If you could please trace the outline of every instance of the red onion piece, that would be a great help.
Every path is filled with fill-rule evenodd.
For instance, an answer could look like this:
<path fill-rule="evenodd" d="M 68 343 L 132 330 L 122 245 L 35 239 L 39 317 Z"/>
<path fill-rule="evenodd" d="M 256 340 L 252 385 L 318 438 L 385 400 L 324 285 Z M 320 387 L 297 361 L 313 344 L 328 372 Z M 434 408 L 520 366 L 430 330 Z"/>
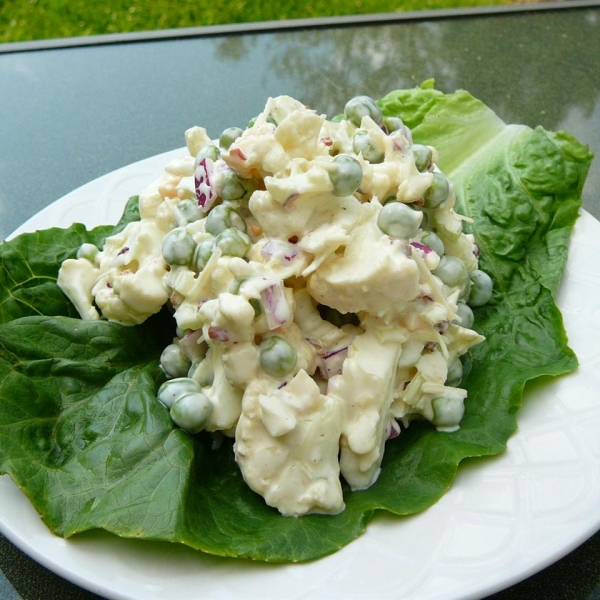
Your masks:
<path fill-rule="evenodd" d="M 211 325 L 208 330 L 208 335 L 210 339 L 222 342 L 226 342 L 230 339 L 228 330 L 221 326 Z"/>
<path fill-rule="evenodd" d="M 427 254 L 433 251 L 430 247 L 425 245 L 418 242 L 410 242 L 410 245 L 418 249 L 423 251 L 426 255 Z"/>
<path fill-rule="evenodd" d="M 260 253 L 264 258 L 269 259 L 274 257 L 278 259 L 282 262 L 291 262 L 298 254 L 298 249 L 296 245 L 292 243 L 276 239 L 271 239 L 261 248 Z"/>
<path fill-rule="evenodd" d="M 393 137 L 395 138 L 392 138 L 393 145 L 395 150 L 400 152 L 404 152 L 405 149 L 406 151 L 407 146 L 404 142 L 404 141 L 397 138 L 398 137 Z"/>
<path fill-rule="evenodd" d="M 212 188 L 212 179 L 214 168 L 214 162 L 209 158 L 203 158 L 198 165 L 194 173 L 196 196 L 199 208 L 203 212 L 208 212 L 217 197 L 216 191 Z"/>
<path fill-rule="evenodd" d="M 344 346 L 342 347 L 328 351 L 320 357 L 318 368 L 323 378 L 327 380 L 336 375 L 342 372 L 343 365 L 348 353 L 348 346 Z"/>
<path fill-rule="evenodd" d="M 271 285 L 261 292 L 261 297 L 267 323 L 270 330 L 275 329 L 289 322 L 292 316 L 290 307 L 288 303 L 282 283 Z"/>
<path fill-rule="evenodd" d="M 396 420 L 392 419 L 389 424 L 388 427 L 388 431 L 387 440 L 390 440 L 395 438 L 399 436 L 400 434 L 400 427 Z"/>
<path fill-rule="evenodd" d="M 343 346 L 343 347 L 330 351 L 321 356 L 325 360 L 332 357 L 344 352 L 347 354 L 348 346 Z"/>

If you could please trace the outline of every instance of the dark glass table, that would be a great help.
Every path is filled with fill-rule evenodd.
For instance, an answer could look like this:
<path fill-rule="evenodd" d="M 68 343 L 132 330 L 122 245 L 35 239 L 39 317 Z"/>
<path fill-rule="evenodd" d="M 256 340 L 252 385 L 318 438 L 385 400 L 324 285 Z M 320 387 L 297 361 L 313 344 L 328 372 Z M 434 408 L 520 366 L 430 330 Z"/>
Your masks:
<path fill-rule="evenodd" d="M 600 149 L 600 72 L 597 65 L 600 46 L 600 2 L 575 1 L 530 5 L 257 24 L 8 45 L 0 46 L 0 240 L 51 202 L 88 181 L 127 164 L 183 145 L 183 131 L 193 124 L 209 125 L 209 133 L 215 136 L 226 126 L 245 123 L 260 111 L 267 97 L 288 93 L 324 113 L 336 115 L 350 96 L 366 93 L 376 97 L 435 78 L 437 87 L 447 93 L 463 87 L 492 107 L 507 122 L 541 125 L 550 130 L 565 129 L 598 153 Z M 493 596 L 494 600 L 551 599 L 587 600 L 600 599 L 600 537 L 599 533 L 547 569 Z M 42 568 L 0 535 L 0 596 L 3 600 L 66 599 L 86 600 L 97 597 Z M 594 161 L 584 193 L 584 207 L 600 219 L 600 161 Z"/>

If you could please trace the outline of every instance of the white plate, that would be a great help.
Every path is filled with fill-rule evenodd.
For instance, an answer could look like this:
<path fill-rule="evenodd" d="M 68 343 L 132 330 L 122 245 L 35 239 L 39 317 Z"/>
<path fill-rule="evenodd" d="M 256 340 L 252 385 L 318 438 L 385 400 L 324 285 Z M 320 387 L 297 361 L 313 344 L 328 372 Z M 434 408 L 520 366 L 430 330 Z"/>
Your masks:
<path fill-rule="evenodd" d="M 470 462 L 462 467 L 449 492 L 438 503 L 420 515 L 404 518 L 381 515 L 370 524 L 366 534 L 330 557 L 302 565 L 270 565 L 243 560 L 221 559 L 199 553 L 182 546 L 120 539 L 101 532 L 89 532 L 67 540 L 53 536 L 21 492 L 7 476 L 0 477 L 0 530 L 7 538 L 40 563 L 82 587 L 111 599 L 143 600 L 250 599 L 273 597 L 282 599 L 323 598 L 443 600 L 472 599 L 488 595 L 529 576 L 568 553 L 600 528 L 600 403 L 597 398 L 600 387 L 600 223 L 584 211 L 576 226 L 566 276 L 559 298 L 571 344 L 582 363 L 576 373 L 533 388 L 519 414 L 519 432 L 509 440 L 507 452 L 498 457 Z M 117 221 L 125 198 L 142 190 L 168 160 L 184 151 L 176 150 L 115 171 L 65 196 L 26 223 L 16 233 L 80 221 L 89 226 Z"/>

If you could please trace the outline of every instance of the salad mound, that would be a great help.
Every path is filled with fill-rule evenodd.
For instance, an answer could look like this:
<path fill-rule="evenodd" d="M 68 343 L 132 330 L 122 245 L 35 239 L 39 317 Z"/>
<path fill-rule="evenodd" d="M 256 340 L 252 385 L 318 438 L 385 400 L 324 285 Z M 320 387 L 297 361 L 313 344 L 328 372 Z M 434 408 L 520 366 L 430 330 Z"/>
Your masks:
<path fill-rule="evenodd" d="M 569 347 L 554 297 L 563 274 L 569 240 L 591 154 L 568 134 L 504 124 L 489 108 L 465 92 L 444 95 L 427 82 L 417 89 L 395 91 L 379 102 L 384 121 L 368 99 L 350 105 L 345 121 L 331 122 L 286 98 L 283 117 L 267 109 L 247 130 L 226 131 L 217 148 L 203 131 L 193 127 L 188 136 L 190 156 L 172 165 L 162 182 L 129 203 L 121 223 L 87 231 L 80 225 L 25 234 L 0 246 L 0 473 L 11 474 L 55 533 L 65 536 L 100 527 L 121 536 L 180 542 L 210 553 L 274 561 L 307 561 L 335 551 L 361 533 L 377 509 L 405 515 L 428 508 L 446 491 L 462 459 L 499 453 L 514 430 L 525 383 L 536 377 L 570 372 L 578 362 Z M 332 145 L 314 143 L 311 157 L 279 153 L 265 140 L 287 140 L 284 117 L 296 113 L 288 128 L 305 145 L 316 137 L 301 133 L 328 127 Z M 363 424 L 343 403 L 366 388 L 370 392 Z M 439 271 L 443 254 L 456 258 L 471 277 Z M 433 208 L 424 199 L 436 176 L 447 193 Z M 387 187 L 381 174 L 389 164 L 409 176 Z M 268 505 L 251 487 L 284 513 L 325 512 L 290 520 Z M 351 254 L 364 240 L 375 241 L 378 252 Z M 330 461 L 303 468 L 316 449 Z M 413 347 L 403 334 L 422 328 L 424 334 Z M 213 393 L 225 385 L 227 406 L 217 406 Z M 62 264 L 61 284 L 75 302 L 68 302 L 55 280 Z M 385 301 L 373 300 L 369 284 L 385 293 Z M 154 280 L 147 286 L 135 285 L 138 272 Z M 333 426 L 321 429 L 314 415 L 325 416 Z M 272 449 L 277 460 L 252 462 Z M 278 491 L 268 486 L 273 476 L 284 477 Z M 291 488 L 298 484 L 311 491 L 304 498 Z M 462 378 L 450 367 L 461 356 Z M 395 156 L 394 140 L 407 144 Z M 370 194 L 365 181 L 384 192 Z M 300 213 L 286 219 L 288 206 Z M 295 446 L 281 444 L 295 435 Z"/>
<path fill-rule="evenodd" d="M 235 458 L 248 485 L 283 514 L 339 513 L 344 507 L 340 475 L 352 490 L 369 488 L 378 478 L 386 442 L 416 418 L 426 418 L 440 431 L 455 431 L 463 415 L 466 390 L 459 387 L 463 369 L 460 357 L 484 338 L 471 329 L 474 321 L 472 307 L 485 305 L 492 297 L 492 279 L 478 267 L 478 250 L 472 234 L 462 233 L 463 217 L 454 212 L 454 187 L 438 168 L 436 148 L 412 143 L 411 132 L 398 117 L 385 118 L 374 100 L 363 95 L 347 102 L 343 118 L 333 123 L 289 96 L 269 99 L 263 112 L 246 129 L 228 128 L 215 146 L 204 128 L 194 127 L 186 132 L 188 154 L 167 164 L 164 174 L 139 196 L 140 219 L 106 240 L 102 250 L 88 243 L 62 264 L 57 282 L 85 319 L 106 319 L 127 325 L 137 325 L 169 304 L 177 326 L 177 335 L 161 354 L 161 367 L 170 380 L 160 387 L 157 398 L 169 409 L 172 420 L 188 433 L 221 432 L 234 438 Z"/>

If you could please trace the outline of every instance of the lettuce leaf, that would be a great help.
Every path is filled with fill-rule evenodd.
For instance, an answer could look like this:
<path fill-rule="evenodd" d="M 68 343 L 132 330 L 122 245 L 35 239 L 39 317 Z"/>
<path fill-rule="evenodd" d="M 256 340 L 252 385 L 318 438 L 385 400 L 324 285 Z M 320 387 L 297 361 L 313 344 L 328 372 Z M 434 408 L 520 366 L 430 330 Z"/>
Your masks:
<path fill-rule="evenodd" d="M 22 235 L 10 243 L 5 242 L 0 244 L 0 324 L 23 316 L 34 315 L 78 316 L 77 311 L 56 284 L 58 268 L 65 259 L 75 257 L 78 248 L 84 243 L 90 243 L 102 248 L 105 238 L 120 231 L 130 222 L 139 218 L 138 196 L 129 199 L 118 225 L 100 226 L 88 232 L 82 224 L 76 224 L 66 230 L 55 228 Z"/>
<path fill-rule="evenodd" d="M 156 401 L 155 393 L 163 378 L 157 360 L 175 325 L 166 310 L 139 327 L 129 328 L 105 322 L 81 322 L 55 283 L 60 262 L 75 253 L 81 242 L 101 243 L 115 228 L 102 226 L 87 233 L 80 225 L 23 235 L 0 246 L 0 473 L 8 473 L 27 495 L 53 532 L 63 536 L 98 527 L 121 536 L 179 542 L 212 554 L 270 561 L 306 561 L 332 553 L 361 534 L 377 510 L 403 515 L 419 512 L 436 502 L 449 487 L 461 460 L 501 453 L 516 427 L 516 416 L 526 383 L 537 377 L 567 373 L 575 368 L 578 360 L 568 346 L 562 318 L 553 300 L 563 275 L 570 235 L 581 203 L 581 192 L 591 159 L 589 151 L 568 134 L 505 124 L 489 108 L 463 90 L 446 96 L 427 82 L 419 88 L 394 92 L 380 101 L 385 114 L 401 117 L 412 130 L 415 141 L 437 147 L 442 168 L 455 184 L 461 212 L 469 217 L 481 251 L 481 266 L 496 280 L 493 301 L 476 311 L 476 326 L 488 339 L 467 356 L 464 384 L 470 392 L 460 430 L 452 434 L 440 433 L 424 423 L 415 423 L 387 446 L 381 477 L 368 491 L 345 492 L 346 510 L 337 516 L 282 517 L 246 486 L 235 463 L 230 442 L 214 450 L 208 436 L 189 436 L 173 427 L 166 410 Z M 137 217 L 132 201 L 118 228 Z"/>

